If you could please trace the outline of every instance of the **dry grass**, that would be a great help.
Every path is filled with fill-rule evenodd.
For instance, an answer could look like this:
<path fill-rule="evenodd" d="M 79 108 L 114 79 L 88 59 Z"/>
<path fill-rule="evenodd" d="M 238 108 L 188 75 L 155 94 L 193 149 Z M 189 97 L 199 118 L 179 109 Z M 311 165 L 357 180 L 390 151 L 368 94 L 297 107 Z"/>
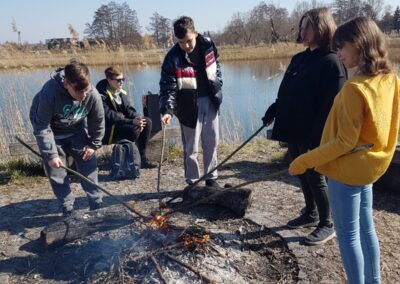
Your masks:
<path fill-rule="evenodd" d="M 91 66 L 116 64 L 117 65 L 153 65 L 161 63 L 167 51 L 163 49 L 143 50 L 136 50 L 121 48 L 115 51 L 101 47 L 83 50 L 79 49 L 61 50 L 24 51 L 15 50 L 12 46 L 0 46 L 0 69 L 9 69 L 16 68 L 25 69 L 45 67 L 64 66 L 71 58 L 75 58 Z M 230 61 L 253 60 L 272 59 L 289 58 L 304 49 L 302 45 L 291 43 L 279 43 L 274 45 L 242 46 L 221 46 L 219 49 L 221 56 L 221 61 Z M 391 59 L 396 62 L 400 61 L 400 38 L 392 38 L 389 45 Z"/>
<path fill-rule="evenodd" d="M 389 39 L 389 55 L 390 59 L 394 62 L 400 62 L 400 37 L 398 38 L 393 38 Z"/>
<path fill-rule="evenodd" d="M 152 65 L 161 63 L 167 51 L 162 49 L 152 50 L 125 50 L 123 47 L 116 51 L 109 50 L 102 48 L 98 48 L 86 50 L 75 49 L 65 50 L 53 50 L 33 51 L 25 52 L 13 49 L 12 47 L 0 47 L 0 69 L 7 69 L 18 68 L 25 69 L 45 67 L 62 66 L 66 64 L 71 58 L 75 58 L 91 66 L 116 64 L 117 65 Z M 263 45 L 252 47 L 232 46 L 220 47 L 221 61 L 251 60 L 277 58 L 287 58 L 303 49 L 302 45 L 280 43 L 272 46 Z"/>
<path fill-rule="evenodd" d="M 248 46 L 246 47 L 238 46 L 234 46 L 220 47 L 219 49 L 221 56 L 222 61 L 230 61 L 249 60 L 276 59 L 289 58 L 301 51 L 305 49 L 302 45 L 291 43 L 277 43 L 279 44 L 271 45 Z"/>

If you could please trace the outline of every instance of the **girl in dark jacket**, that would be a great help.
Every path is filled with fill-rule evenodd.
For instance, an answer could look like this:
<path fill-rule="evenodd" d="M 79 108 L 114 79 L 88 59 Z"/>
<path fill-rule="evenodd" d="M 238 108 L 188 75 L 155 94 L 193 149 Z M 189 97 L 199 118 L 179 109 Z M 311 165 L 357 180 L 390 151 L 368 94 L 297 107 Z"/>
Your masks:
<path fill-rule="evenodd" d="M 263 119 L 264 125 L 269 125 L 275 120 L 272 132 L 272 139 L 288 143 L 289 153 L 293 159 L 319 145 L 323 129 L 327 116 L 333 103 L 334 98 L 346 80 L 346 71 L 335 53 L 331 49 L 331 41 L 336 28 L 331 12 L 326 8 L 317 8 L 306 12 L 300 20 L 298 41 L 308 48 L 293 57 L 287 69 L 279 89 L 277 99 L 267 110 Z M 304 174 L 298 176 L 300 180 L 305 199 L 306 206 L 300 216 L 288 222 L 287 226 L 291 228 L 310 227 L 317 226 L 315 230 L 304 239 L 306 244 L 314 245 L 324 243 L 335 236 L 326 192 L 327 188 L 325 177 L 311 169 Z"/>

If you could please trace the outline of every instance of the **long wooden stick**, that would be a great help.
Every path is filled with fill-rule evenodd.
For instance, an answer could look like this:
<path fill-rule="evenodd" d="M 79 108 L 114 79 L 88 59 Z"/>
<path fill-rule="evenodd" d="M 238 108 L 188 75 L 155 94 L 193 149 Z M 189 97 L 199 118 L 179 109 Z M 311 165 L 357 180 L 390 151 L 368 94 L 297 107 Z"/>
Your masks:
<path fill-rule="evenodd" d="M 229 191 L 232 191 L 250 184 L 268 180 L 279 176 L 285 174 L 289 170 L 285 169 L 265 176 L 257 179 L 251 180 L 229 188 L 225 188 L 218 191 L 217 192 L 203 198 L 199 200 L 189 204 L 177 209 L 169 211 L 163 214 L 163 216 L 171 215 L 172 214 L 189 209 L 213 199 Z"/>
<path fill-rule="evenodd" d="M 150 258 L 154 265 L 161 279 L 164 284 L 168 284 L 168 283 L 164 276 L 160 266 L 154 255 L 150 255 Z"/>
<path fill-rule="evenodd" d="M 264 129 L 265 125 L 263 125 L 236 149 L 222 161 L 214 168 L 212 169 L 207 173 L 206 173 L 202 176 L 196 181 L 192 184 L 186 187 L 185 190 L 189 190 L 194 187 L 203 180 L 210 174 L 217 170 L 218 169 L 223 165 L 234 155 L 253 139 L 256 136 Z M 182 191 L 178 193 L 178 194 L 166 202 L 169 203 L 183 195 L 183 189 Z"/>
<path fill-rule="evenodd" d="M 160 159 L 158 169 L 157 188 L 157 192 L 160 193 L 161 174 L 161 168 L 163 161 L 164 157 L 165 145 L 166 135 L 166 131 L 167 125 L 163 125 L 162 136 L 162 143 Z M 162 198 L 160 195 L 159 202 L 159 206 L 160 216 L 162 213 Z"/>
<path fill-rule="evenodd" d="M 150 217 L 146 216 L 137 209 L 137 205 L 131 201 L 134 204 L 129 204 L 120 199 L 112 194 L 108 191 L 96 183 L 91 179 L 88 178 L 84 176 L 78 172 L 71 169 L 65 166 L 61 166 L 61 168 L 65 169 L 66 171 L 71 173 L 85 181 L 95 186 L 100 190 L 112 198 L 113 200 L 122 205 L 129 210 L 129 211 L 134 213 L 139 216 L 146 221 L 148 221 Z M 34 149 L 20 138 L 16 135 L 15 137 L 19 143 L 20 143 L 27 148 L 32 152 L 39 157 L 45 162 L 46 162 L 44 158 Z"/>
<path fill-rule="evenodd" d="M 202 274 L 201 274 L 199 270 L 189 265 L 167 253 L 163 253 L 163 255 L 181 265 L 190 270 L 196 274 L 201 278 L 201 280 L 205 281 L 207 283 L 215 283 L 215 280 L 213 280 Z"/>

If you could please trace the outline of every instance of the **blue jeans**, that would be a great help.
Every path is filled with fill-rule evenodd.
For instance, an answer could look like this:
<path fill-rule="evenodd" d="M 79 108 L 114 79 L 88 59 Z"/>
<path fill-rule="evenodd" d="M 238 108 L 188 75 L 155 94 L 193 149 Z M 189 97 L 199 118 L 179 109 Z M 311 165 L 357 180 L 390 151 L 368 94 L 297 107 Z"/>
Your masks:
<path fill-rule="evenodd" d="M 372 203 L 373 199 L 372 188 L 372 184 L 360 186 L 355 186 L 347 185 L 332 179 L 328 179 L 328 197 L 331 208 L 342 260 L 347 276 L 349 284 L 358 283 L 380 283 L 380 253 L 378 240 L 374 226 L 372 212 Z"/>

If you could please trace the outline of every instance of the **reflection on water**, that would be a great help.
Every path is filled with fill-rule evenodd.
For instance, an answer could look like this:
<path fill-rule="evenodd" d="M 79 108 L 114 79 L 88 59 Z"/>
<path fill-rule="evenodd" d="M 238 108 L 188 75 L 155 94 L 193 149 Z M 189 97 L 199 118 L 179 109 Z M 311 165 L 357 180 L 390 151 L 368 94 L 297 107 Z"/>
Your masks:
<path fill-rule="evenodd" d="M 221 126 L 221 139 L 225 142 L 230 142 L 234 140 L 242 140 L 250 135 L 261 126 L 261 119 L 267 107 L 274 102 L 285 69 L 289 60 L 264 60 L 266 61 L 230 62 L 222 64 L 224 84 L 223 88 L 224 98 L 221 108 L 220 122 Z M 11 137 L 23 134 L 27 138 L 33 139 L 32 132 L 28 117 L 32 97 L 39 91 L 45 81 L 49 79 L 52 69 L 41 69 L 25 71 L 0 71 L 0 114 L 1 118 L 0 133 L 5 134 L 0 143 L 9 142 Z M 126 87 L 138 111 L 142 112 L 141 101 L 141 96 L 149 91 L 155 93 L 159 91 L 160 66 L 149 66 L 143 67 L 131 66 L 125 67 Z M 105 67 L 91 67 L 92 80 L 94 84 L 105 77 L 103 73 Z"/>

